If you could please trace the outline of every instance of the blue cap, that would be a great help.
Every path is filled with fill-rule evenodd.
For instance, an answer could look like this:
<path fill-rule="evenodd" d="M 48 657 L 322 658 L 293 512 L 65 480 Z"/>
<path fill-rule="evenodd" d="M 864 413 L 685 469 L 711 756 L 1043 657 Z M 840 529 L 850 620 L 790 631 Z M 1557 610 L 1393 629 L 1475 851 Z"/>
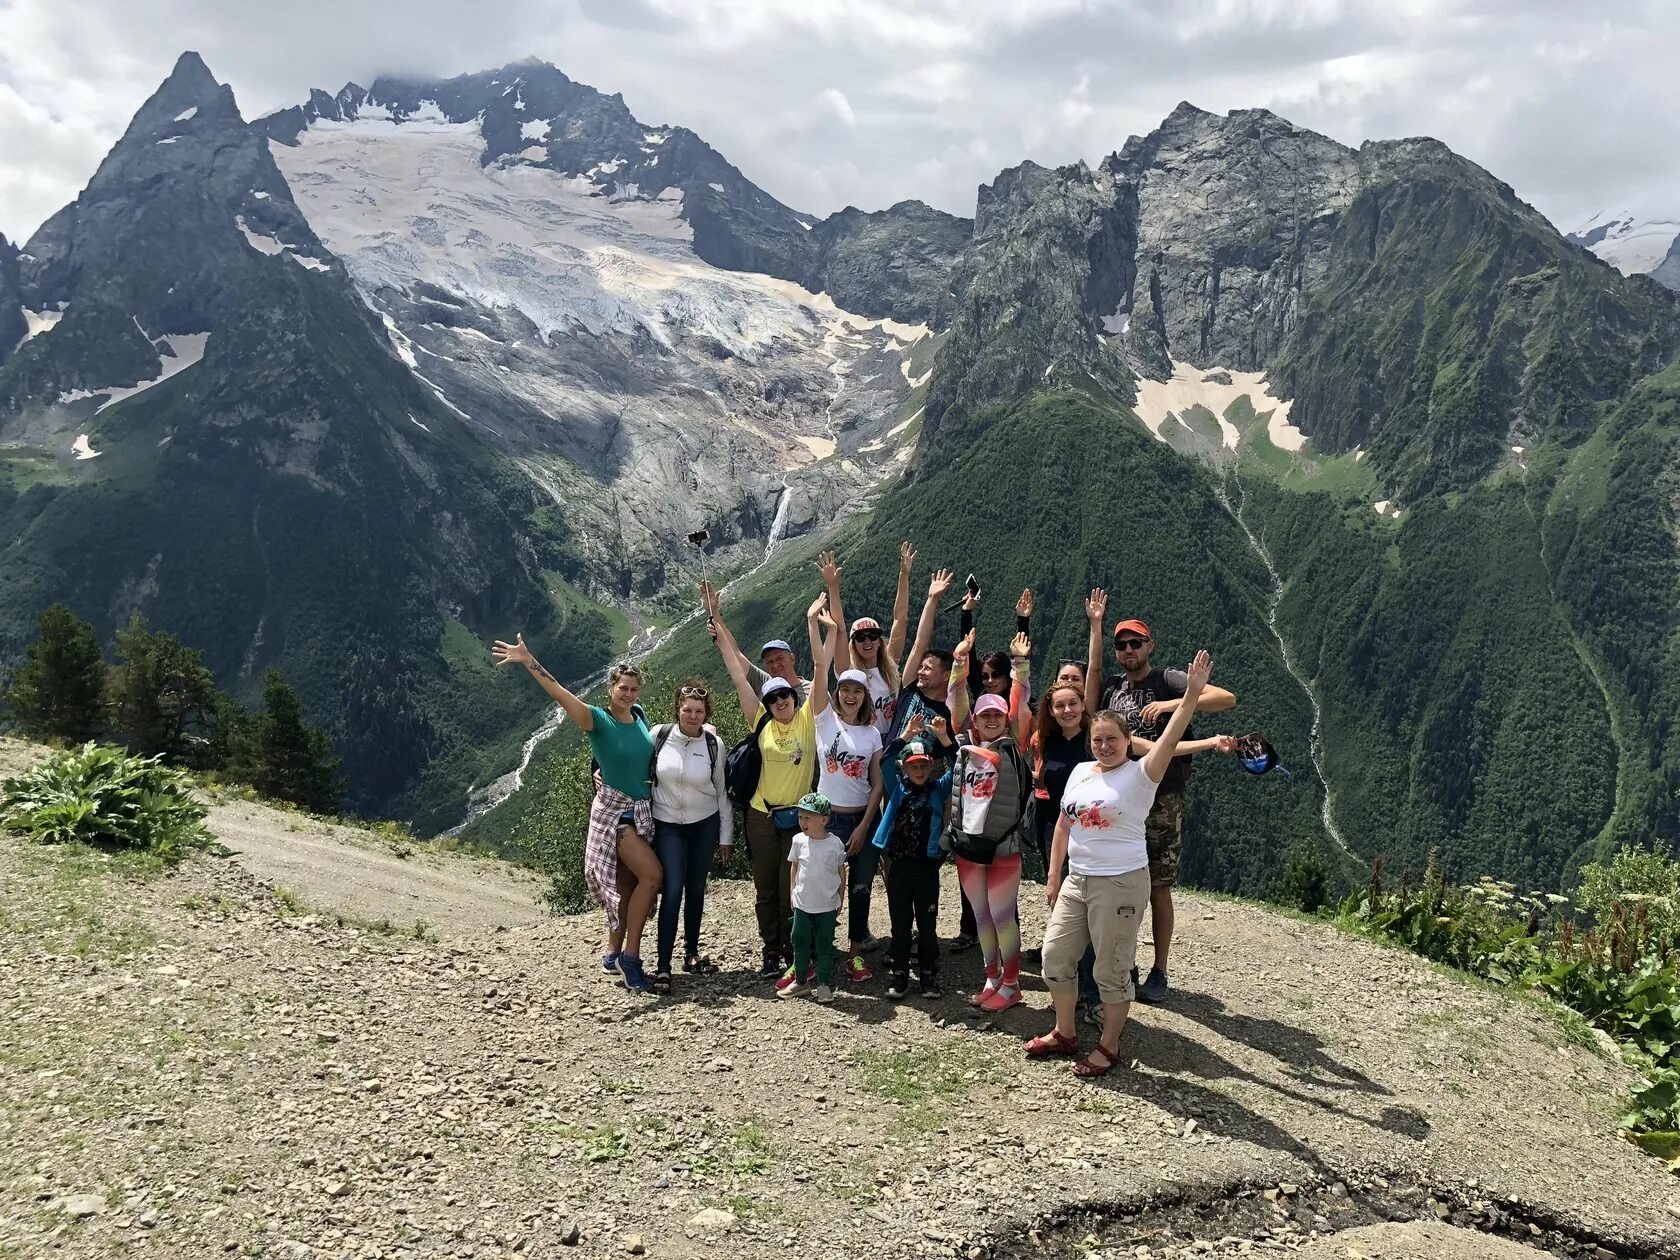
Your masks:
<path fill-rule="evenodd" d="M 773 650 L 781 650 L 790 652 L 794 651 L 786 640 L 775 639 L 765 643 L 761 649 L 760 654 L 761 658 L 766 653 Z"/>

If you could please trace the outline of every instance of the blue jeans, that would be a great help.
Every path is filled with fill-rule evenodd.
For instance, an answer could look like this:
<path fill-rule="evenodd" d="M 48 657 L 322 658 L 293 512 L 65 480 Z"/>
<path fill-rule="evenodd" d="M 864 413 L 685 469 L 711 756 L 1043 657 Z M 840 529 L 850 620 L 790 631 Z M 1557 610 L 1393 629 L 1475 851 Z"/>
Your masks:
<path fill-rule="evenodd" d="M 866 837 L 862 850 L 855 856 L 848 857 L 847 873 L 848 879 L 847 936 L 854 945 L 867 938 L 872 886 L 879 862 L 880 851 Z M 861 814 L 843 815 L 836 814 L 830 817 L 829 831 L 845 845 L 849 843 L 858 825 L 862 820 Z"/>
<path fill-rule="evenodd" d="M 654 820 L 653 846 L 662 866 L 662 890 L 658 917 L 657 972 L 669 972 L 676 939 L 679 908 L 683 918 L 686 953 L 698 954 L 707 878 L 720 833 L 720 816 L 716 814 L 693 823 L 683 824 Z"/>

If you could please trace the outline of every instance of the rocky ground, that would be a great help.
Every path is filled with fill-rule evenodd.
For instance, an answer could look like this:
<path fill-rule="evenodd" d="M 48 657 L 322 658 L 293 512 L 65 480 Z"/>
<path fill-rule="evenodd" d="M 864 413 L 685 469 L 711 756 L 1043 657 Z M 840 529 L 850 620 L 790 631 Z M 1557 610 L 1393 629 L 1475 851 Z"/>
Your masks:
<path fill-rule="evenodd" d="M 1231 1254 L 1301 1247 L 1318 1256 L 1494 1255 L 1488 1223 L 1570 1255 L 1680 1255 L 1680 1189 L 1612 1130 L 1628 1071 L 1542 1008 L 1467 985 L 1408 956 L 1246 905 L 1183 897 L 1171 1005 L 1140 1012 L 1123 1042 L 1130 1066 L 1093 1085 L 1020 1056 L 1020 1040 L 1045 1024 L 1043 991 L 999 1020 L 970 1018 L 962 996 L 978 964 L 972 953 L 951 958 L 944 1000 L 889 1003 L 878 980 L 828 1006 L 776 1000 L 754 975 L 749 889 L 718 885 L 708 910 L 707 947 L 724 970 L 663 1000 L 632 997 L 599 974 L 600 919 L 494 912 L 452 855 L 391 857 L 389 848 L 289 815 L 243 805 L 211 820 L 239 853 L 150 874 L 101 854 L 0 846 L 0 1255 L 339 1256 L 942 1256 Z M 306 844 L 330 877 L 291 879 L 278 863 Z M 1339 1225 L 1337 1193 L 1368 1205 L 1380 1178 L 1395 1194 Z M 1029 943 L 1039 939 L 1043 897 L 1033 888 L 1023 909 Z M 393 862 L 413 874 L 413 888 L 379 892 Z M 1398 1238 L 1380 1213 L 1423 1219 Z"/>

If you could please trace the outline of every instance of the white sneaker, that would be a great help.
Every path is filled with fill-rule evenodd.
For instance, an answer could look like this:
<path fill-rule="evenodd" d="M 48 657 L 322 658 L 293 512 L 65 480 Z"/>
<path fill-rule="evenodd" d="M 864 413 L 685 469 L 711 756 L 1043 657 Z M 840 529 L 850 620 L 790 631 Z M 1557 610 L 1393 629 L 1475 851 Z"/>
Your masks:
<path fill-rule="evenodd" d="M 835 995 L 834 990 L 830 985 L 817 984 L 813 991 L 814 1000 L 819 1003 L 828 1004 L 833 1002 Z"/>
<path fill-rule="evenodd" d="M 813 986 L 803 981 L 798 980 L 777 989 L 777 997 L 782 998 L 793 998 L 803 996 L 813 991 Z"/>

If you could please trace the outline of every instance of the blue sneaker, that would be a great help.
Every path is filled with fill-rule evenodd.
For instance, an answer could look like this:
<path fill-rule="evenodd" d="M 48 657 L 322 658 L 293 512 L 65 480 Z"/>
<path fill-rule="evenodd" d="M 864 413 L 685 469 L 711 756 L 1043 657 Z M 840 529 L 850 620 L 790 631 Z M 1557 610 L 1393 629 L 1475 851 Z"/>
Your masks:
<path fill-rule="evenodd" d="M 618 964 L 625 988 L 636 993 L 652 993 L 655 989 L 644 973 L 642 962 L 639 956 L 625 952 L 619 954 Z"/>
<path fill-rule="evenodd" d="M 614 951 L 603 954 L 601 958 L 601 966 L 604 974 L 616 976 L 620 974 L 620 952 Z"/>
<path fill-rule="evenodd" d="M 1138 998 L 1145 1003 L 1156 1004 L 1164 1002 L 1168 995 L 1168 981 L 1166 973 L 1160 969 L 1152 967 L 1137 991 Z"/>

